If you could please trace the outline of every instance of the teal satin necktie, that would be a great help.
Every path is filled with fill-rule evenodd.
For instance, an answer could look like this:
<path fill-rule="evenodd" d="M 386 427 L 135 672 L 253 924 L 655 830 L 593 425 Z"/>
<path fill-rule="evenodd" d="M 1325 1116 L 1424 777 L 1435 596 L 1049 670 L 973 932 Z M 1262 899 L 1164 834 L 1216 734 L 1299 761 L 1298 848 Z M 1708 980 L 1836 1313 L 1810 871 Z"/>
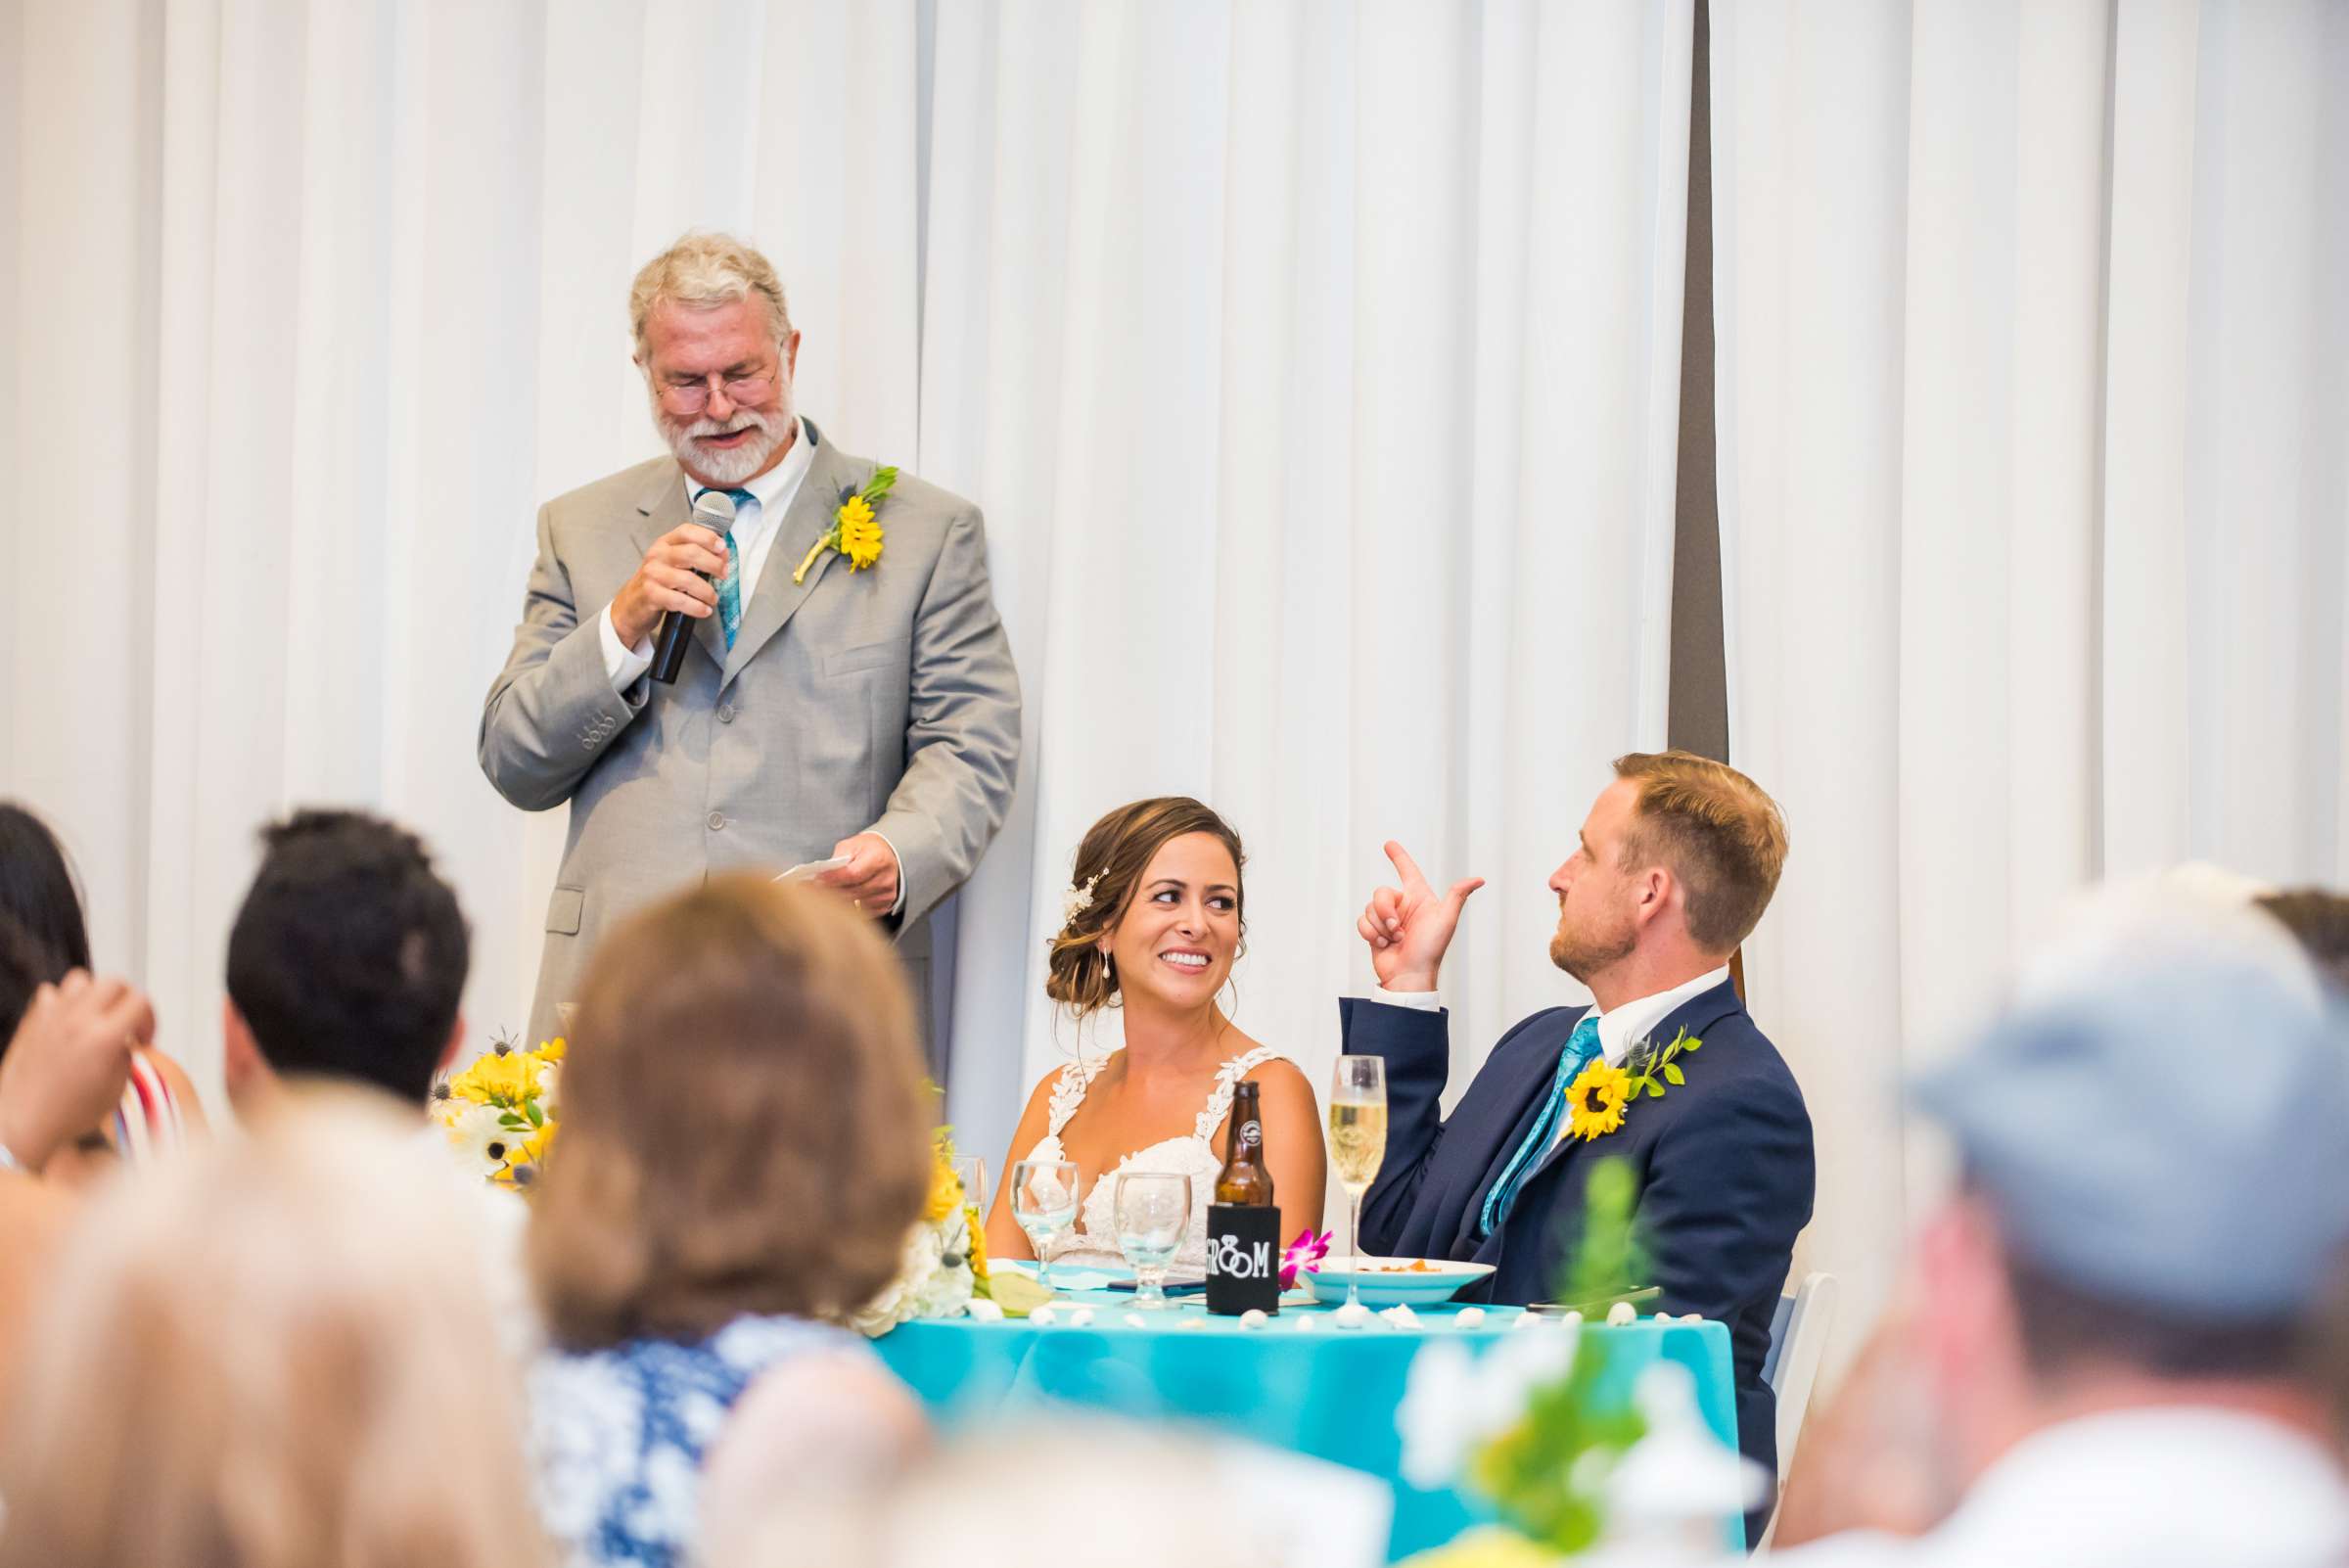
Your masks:
<path fill-rule="evenodd" d="M 1548 1147 L 1565 1113 L 1569 1087 L 1584 1069 L 1600 1051 L 1597 1012 L 1593 1008 L 1579 1021 L 1562 1052 L 1544 1107 L 1524 1141 L 1513 1153 L 1488 1194 L 1480 1216 L 1479 1236 L 1490 1236 L 1506 1219 L 1522 1185 Z"/>
<path fill-rule="evenodd" d="M 732 532 L 723 535 L 727 557 L 727 569 L 716 584 L 719 616 L 725 647 L 730 651 L 735 643 L 742 618 L 740 585 L 740 556 Z M 741 487 L 724 491 L 735 503 L 737 514 L 755 499 L 752 492 Z M 712 493 L 705 488 L 703 494 Z"/>

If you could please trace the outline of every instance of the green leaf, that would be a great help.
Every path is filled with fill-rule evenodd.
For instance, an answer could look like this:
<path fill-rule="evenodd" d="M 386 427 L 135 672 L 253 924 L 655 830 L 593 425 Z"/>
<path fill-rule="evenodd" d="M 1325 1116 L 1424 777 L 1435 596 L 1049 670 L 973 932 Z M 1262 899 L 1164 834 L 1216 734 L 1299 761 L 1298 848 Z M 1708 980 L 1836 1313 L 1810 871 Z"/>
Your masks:
<path fill-rule="evenodd" d="M 496 1123 L 501 1127 L 511 1129 L 520 1129 L 526 1125 L 523 1119 L 511 1112 L 501 1114 Z"/>
<path fill-rule="evenodd" d="M 1662 1087 L 1650 1080 L 1644 1084 L 1646 1093 L 1650 1097 L 1662 1097 L 1664 1092 Z"/>
<path fill-rule="evenodd" d="M 544 1114 L 537 1102 L 533 1100 L 527 1103 L 525 1109 L 530 1126 L 534 1129 L 542 1129 L 545 1124 Z"/>
<path fill-rule="evenodd" d="M 1684 1084 L 1684 1076 L 1681 1070 L 1678 1066 L 1668 1062 L 1664 1067 L 1663 1071 L 1666 1079 L 1671 1084 L 1678 1086 Z"/>

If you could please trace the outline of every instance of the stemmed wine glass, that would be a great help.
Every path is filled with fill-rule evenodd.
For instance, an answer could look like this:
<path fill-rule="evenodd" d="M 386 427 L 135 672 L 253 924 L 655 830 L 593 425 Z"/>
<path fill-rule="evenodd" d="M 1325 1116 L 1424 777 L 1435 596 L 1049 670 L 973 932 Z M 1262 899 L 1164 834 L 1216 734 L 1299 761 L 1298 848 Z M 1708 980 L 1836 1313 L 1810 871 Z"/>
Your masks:
<path fill-rule="evenodd" d="M 984 1157 L 976 1155 L 955 1155 L 951 1162 L 954 1173 L 962 1187 L 967 1202 L 974 1206 L 983 1218 L 989 1211 L 989 1197 L 987 1185 L 987 1167 Z"/>
<path fill-rule="evenodd" d="M 1015 1163 L 1012 1175 L 1012 1215 L 1030 1242 L 1038 1266 L 1036 1280 L 1048 1293 L 1052 1288 L 1046 1242 L 1075 1222 L 1078 1212 L 1079 1174 L 1074 1162 L 1027 1160 Z"/>
<path fill-rule="evenodd" d="M 1136 1308 L 1162 1308 L 1168 1303 L 1163 1287 L 1168 1265 L 1179 1250 L 1190 1225 L 1191 1184 L 1187 1174 L 1129 1172 L 1118 1176 L 1114 1200 L 1116 1232 L 1121 1251 L 1136 1272 Z"/>
<path fill-rule="evenodd" d="M 1382 1166 L 1387 1134 L 1387 1108 L 1383 1058 L 1367 1055 L 1341 1055 L 1336 1059 L 1328 1110 L 1330 1155 L 1350 1201 L 1350 1251 L 1352 1258 L 1346 1306 L 1359 1306 L 1359 1275 L 1360 1265 L 1359 1229 L 1361 1199 Z"/>

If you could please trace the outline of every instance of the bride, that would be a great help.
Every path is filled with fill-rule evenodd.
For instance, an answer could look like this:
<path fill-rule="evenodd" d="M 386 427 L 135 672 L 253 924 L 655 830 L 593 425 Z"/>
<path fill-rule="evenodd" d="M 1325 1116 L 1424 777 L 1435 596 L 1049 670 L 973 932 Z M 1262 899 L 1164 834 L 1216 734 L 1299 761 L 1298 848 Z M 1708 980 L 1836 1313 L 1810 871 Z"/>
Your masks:
<path fill-rule="evenodd" d="M 1078 1223 L 1046 1243 L 1052 1263 L 1119 1264 L 1114 1222 L 1115 1176 L 1122 1171 L 1174 1172 L 1192 1177 L 1189 1233 L 1171 1267 L 1178 1272 L 1204 1273 L 1206 1212 L 1226 1147 L 1233 1086 L 1243 1080 L 1259 1084 L 1265 1148 L 1284 1239 L 1322 1221 L 1326 1168 L 1319 1119 L 1312 1088 L 1298 1067 L 1235 1029 L 1217 1002 L 1245 934 L 1241 844 L 1232 829 L 1201 802 L 1180 797 L 1143 800 L 1111 811 L 1093 826 L 1080 845 L 1065 925 L 1052 940 L 1046 993 L 1080 1020 L 1110 1006 L 1124 1012 L 1124 1048 L 1080 1059 L 1045 1076 L 1031 1094 L 1002 1170 L 1021 1160 L 1066 1160 L 1077 1165 L 1082 1197 Z M 1035 1253 L 1011 1214 L 1006 1181 L 996 1194 L 987 1227 L 987 1248 L 995 1256 L 1029 1259 Z"/>

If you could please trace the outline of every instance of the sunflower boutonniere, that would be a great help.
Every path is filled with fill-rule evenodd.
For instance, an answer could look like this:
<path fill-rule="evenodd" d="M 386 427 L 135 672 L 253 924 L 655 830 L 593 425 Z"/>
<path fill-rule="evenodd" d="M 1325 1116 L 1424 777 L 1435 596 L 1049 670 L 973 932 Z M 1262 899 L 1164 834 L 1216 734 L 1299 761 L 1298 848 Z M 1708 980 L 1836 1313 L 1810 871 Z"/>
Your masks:
<path fill-rule="evenodd" d="M 1684 1074 L 1676 1058 L 1701 1047 L 1702 1040 L 1681 1031 L 1667 1044 L 1640 1043 L 1627 1054 L 1624 1067 L 1611 1066 L 1600 1056 L 1585 1067 L 1568 1089 L 1568 1135 L 1589 1141 L 1622 1128 L 1630 1102 L 1641 1097 L 1662 1097 L 1667 1084 L 1677 1086 L 1684 1084 Z"/>
<path fill-rule="evenodd" d="M 878 467 L 861 489 L 843 489 L 831 528 L 811 547 L 793 575 L 794 585 L 803 582 L 808 570 L 825 550 L 832 549 L 848 558 L 852 572 L 873 567 L 884 551 L 884 532 L 877 520 L 878 507 L 894 486 L 899 472 L 894 465 Z"/>

